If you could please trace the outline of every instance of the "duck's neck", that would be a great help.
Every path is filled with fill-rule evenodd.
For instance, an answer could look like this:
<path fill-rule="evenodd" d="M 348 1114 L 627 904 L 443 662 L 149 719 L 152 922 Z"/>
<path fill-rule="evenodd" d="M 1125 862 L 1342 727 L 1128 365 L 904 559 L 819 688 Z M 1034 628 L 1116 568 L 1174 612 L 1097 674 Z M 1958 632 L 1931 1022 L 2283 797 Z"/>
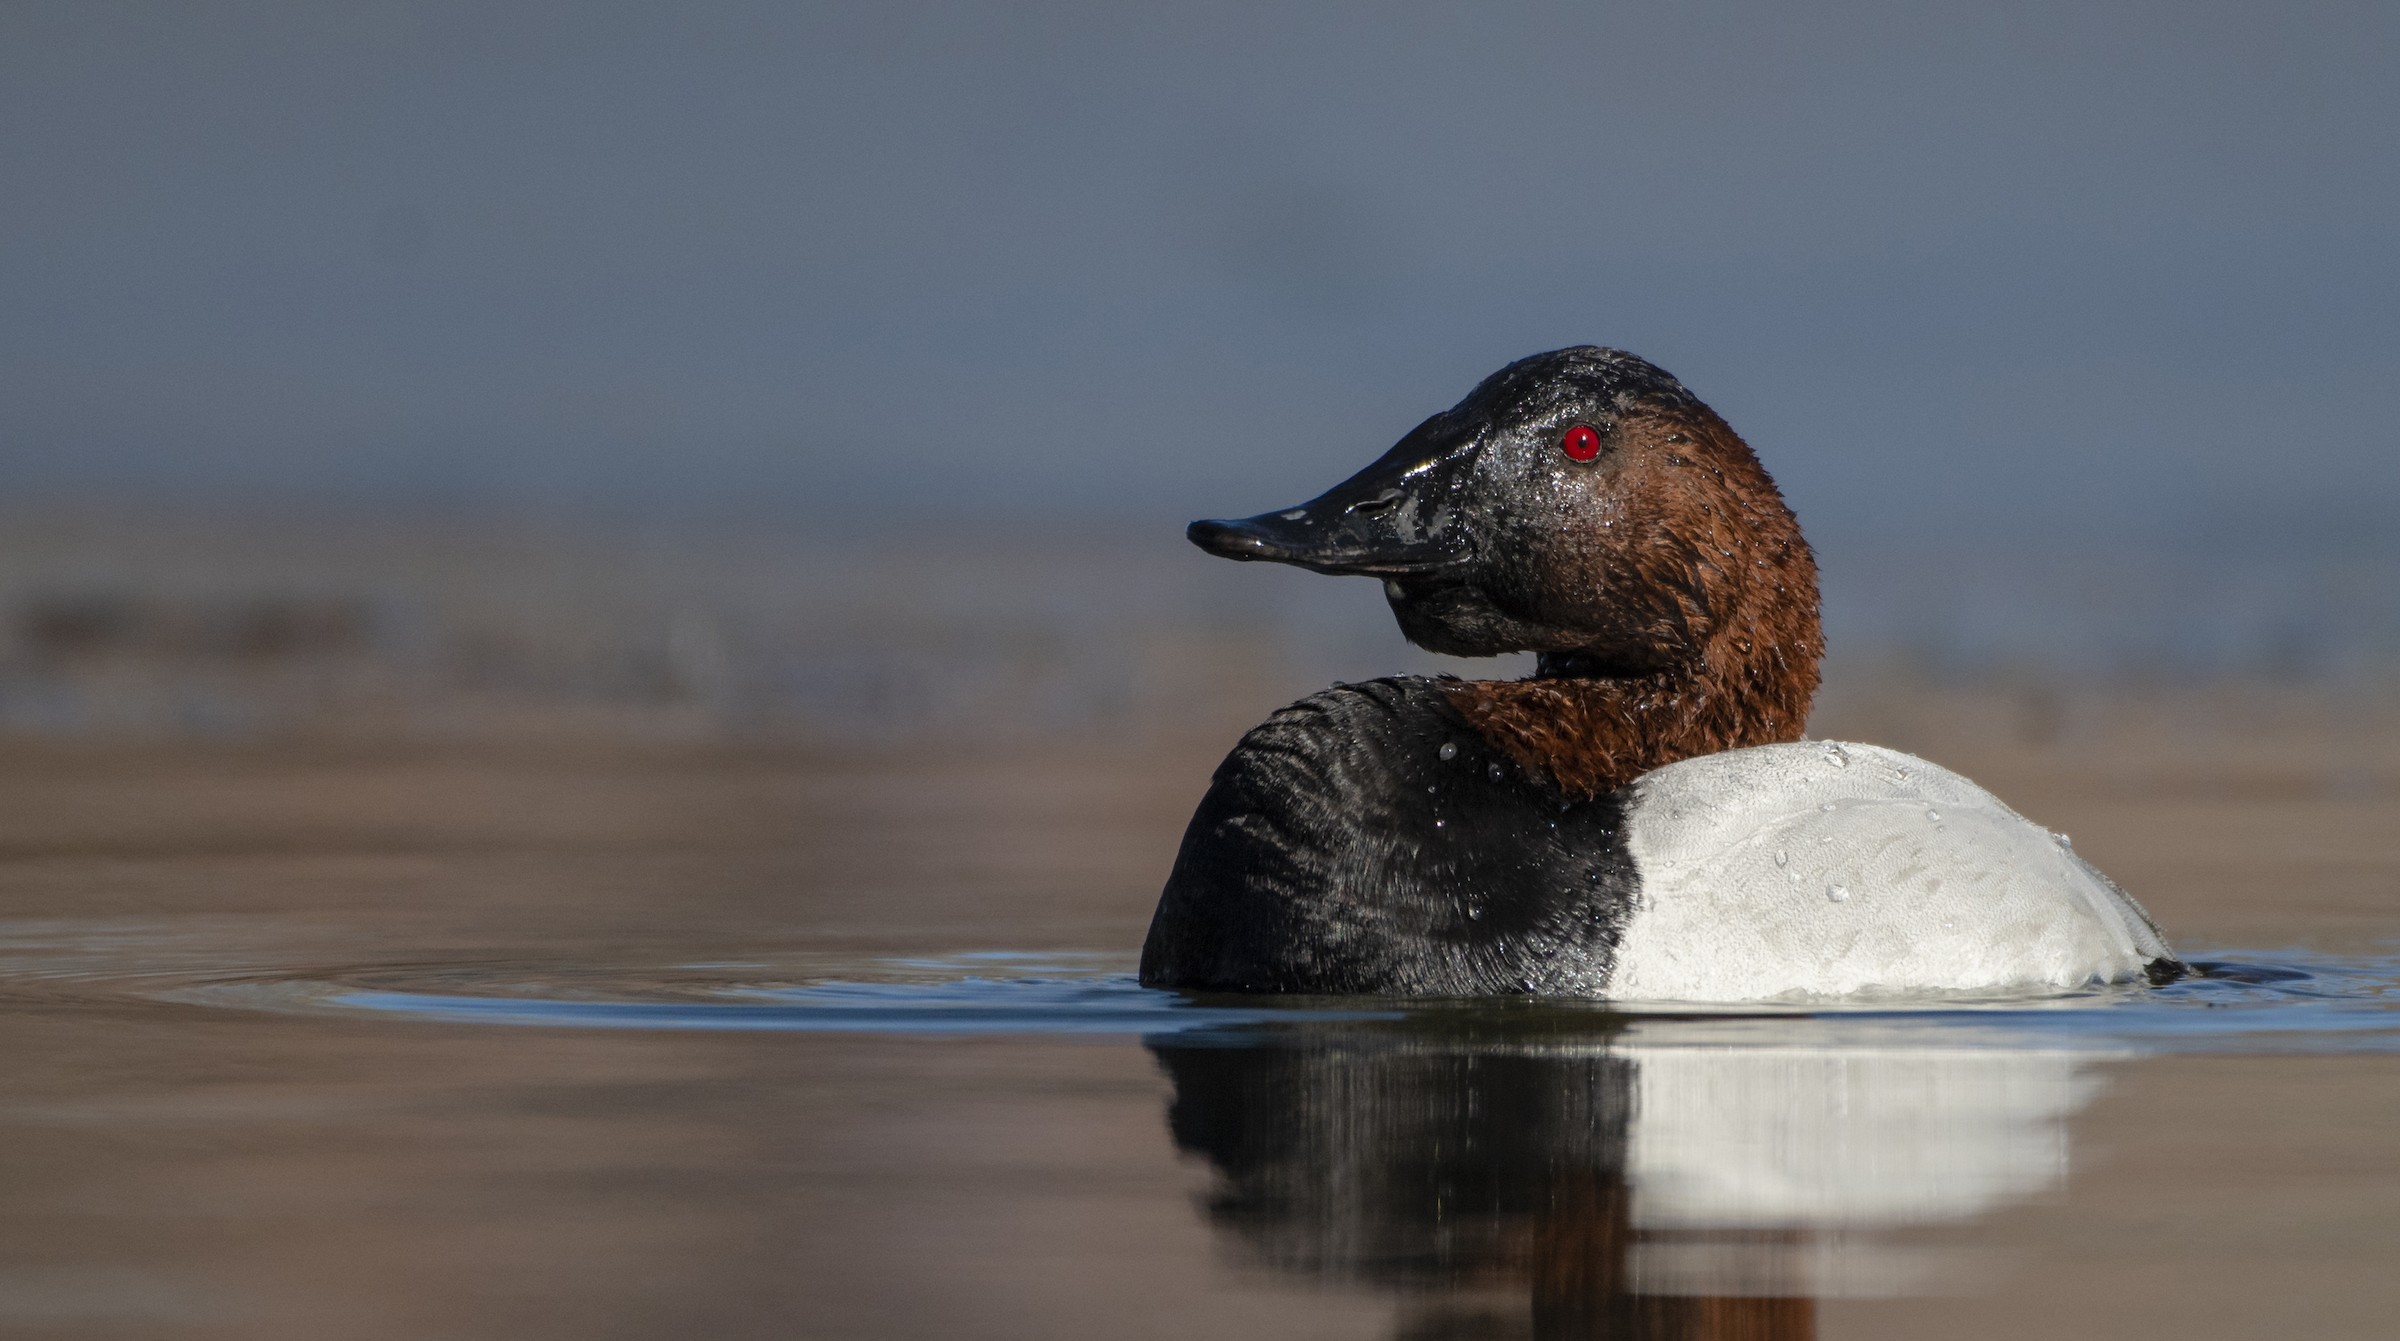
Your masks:
<path fill-rule="evenodd" d="M 1478 731 L 1530 773 L 1549 776 L 1567 794 L 1588 798 L 1612 791 L 1653 769 L 1704 753 L 1800 739 L 1817 684 L 1821 641 L 1812 602 L 1803 620 L 1775 636 L 1747 621 L 1719 631 L 1689 664 L 1640 675 L 1613 675 L 1575 655 L 1544 655 L 1534 677 L 1515 681 L 1461 681 L 1447 687 L 1451 703 Z"/>
<path fill-rule="evenodd" d="M 1647 436 L 1664 471 L 1653 483 L 1653 510 L 1676 521 L 1673 528 L 1653 523 L 1646 543 L 1612 553 L 1636 588 L 1675 603 L 1666 616 L 1651 615 L 1644 637 L 1616 629 L 1585 649 L 1544 653 L 1535 676 L 1522 681 L 1455 682 L 1447 691 L 1455 708 L 1494 745 L 1536 776 L 1548 775 L 1568 795 L 1595 796 L 1626 785 L 1646 772 L 1693 756 L 1800 739 L 1817 685 L 1822 646 L 1816 564 L 1791 512 L 1749 448 L 1715 414 L 1697 406 L 1623 422 L 1621 433 Z"/>

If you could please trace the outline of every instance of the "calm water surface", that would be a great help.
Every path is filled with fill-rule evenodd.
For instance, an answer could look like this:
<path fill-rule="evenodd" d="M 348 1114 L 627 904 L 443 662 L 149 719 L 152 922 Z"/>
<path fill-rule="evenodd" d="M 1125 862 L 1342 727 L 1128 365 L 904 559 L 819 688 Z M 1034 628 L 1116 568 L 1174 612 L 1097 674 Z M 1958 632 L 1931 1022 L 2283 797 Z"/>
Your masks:
<path fill-rule="evenodd" d="M 0 780 L 0 1042 L 12 1064 L 0 1116 L 0 1333 L 116 1337 L 1194 1336 L 1744 1338 L 2057 1335 L 2136 1330 L 2210 1336 L 2387 1336 L 2400 1297 L 2400 946 L 2376 934 L 2379 856 L 2341 889 L 2377 891 L 2362 917 L 2296 899 L 2308 949 L 2217 949 L 2183 938 L 2210 974 L 2178 985 L 2051 998 L 1702 1011 L 1568 1005 L 1194 998 L 1139 988 L 1129 955 L 1187 796 L 1145 793 L 1082 762 L 1004 789 L 951 765 L 895 773 L 730 760 L 123 760 Z M 2172 928 L 2208 923 L 2197 893 L 2183 913 L 2115 860 Z"/>

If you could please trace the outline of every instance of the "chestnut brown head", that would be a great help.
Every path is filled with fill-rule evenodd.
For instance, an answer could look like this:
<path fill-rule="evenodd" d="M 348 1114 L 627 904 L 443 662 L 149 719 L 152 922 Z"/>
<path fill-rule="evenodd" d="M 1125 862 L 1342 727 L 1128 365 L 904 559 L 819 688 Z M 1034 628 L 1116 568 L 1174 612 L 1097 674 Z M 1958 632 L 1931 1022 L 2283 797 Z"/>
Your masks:
<path fill-rule="evenodd" d="M 1746 444 L 1670 374 L 1624 351 L 1578 346 L 1522 359 L 1487 378 L 1456 406 L 1425 421 L 1368 468 L 1305 505 L 1241 520 L 1194 522 L 1188 535 L 1200 547 L 1227 558 L 1287 562 L 1323 572 L 1378 576 L 1406 637 L 1431 651 L 1464 656 L 1536 651 L 1546 672 L 1607 677 L 1645 676 L 1723 659 L 1742 660 L 1765 638 L 1785 638 L 1812 669 L 1817 652 L 1814 568 L 1791 513 Z"/>

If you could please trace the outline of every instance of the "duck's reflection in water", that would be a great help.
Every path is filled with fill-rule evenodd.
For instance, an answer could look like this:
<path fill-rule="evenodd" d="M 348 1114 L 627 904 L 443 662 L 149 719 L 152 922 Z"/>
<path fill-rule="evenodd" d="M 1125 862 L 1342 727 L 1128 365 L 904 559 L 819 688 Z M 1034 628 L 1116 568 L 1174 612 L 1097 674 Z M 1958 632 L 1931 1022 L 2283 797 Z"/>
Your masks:
<path fill-rule="evenodd" d="M 1636 1023 L 1600 1037 L 1446 1035 L 1368 1026 L 1292 1035 L 1261 1046 L 1214 1046 L 1161 1037 L 1149 1044 L 1175 1086 L 1167 1121 L 1179 1149 L 1206 1158 L 1216 1176 L 1205 1211 L 1219 1233 L 1279 1270 L 1388 1288 L 1402 1298 L 1402 1337 L 1811 1338 L 1819 1296 L 1905 1294 L 1942 1285 L 1943 1258 L 1893 1240 L 1893 1229 L 1960 1220 L 2059 1183 L 2069 1163 L 2065 1118 L 2097 1092 L 2092 1054 L 2028 1048 L 1940 1046 L 1917 1029 L 1798 1019 Z"/>

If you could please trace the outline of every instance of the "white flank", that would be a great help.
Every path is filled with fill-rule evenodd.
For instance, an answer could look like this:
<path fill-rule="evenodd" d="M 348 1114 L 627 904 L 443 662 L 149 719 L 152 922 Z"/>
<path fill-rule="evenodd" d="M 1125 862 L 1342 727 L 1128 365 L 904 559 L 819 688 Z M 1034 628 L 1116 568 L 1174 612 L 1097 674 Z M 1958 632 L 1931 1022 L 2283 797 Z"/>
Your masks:
<path fill-rule="evenodd" d="M 1933 992 L 2008 992 L 2131 980 L 2169 950 L 2140 907 L 2057 838 L 1961 776 L 1918 758 L 1873 746 L 1812 741 L 1724 752 L 1668 765 L 1637 780 L 1628 815 L 1630 849 L 1642 881 L 1639 898 L 1622 940 L 1607 995 L 1615 999 L 1711 1002 Z"/>

